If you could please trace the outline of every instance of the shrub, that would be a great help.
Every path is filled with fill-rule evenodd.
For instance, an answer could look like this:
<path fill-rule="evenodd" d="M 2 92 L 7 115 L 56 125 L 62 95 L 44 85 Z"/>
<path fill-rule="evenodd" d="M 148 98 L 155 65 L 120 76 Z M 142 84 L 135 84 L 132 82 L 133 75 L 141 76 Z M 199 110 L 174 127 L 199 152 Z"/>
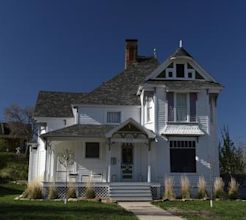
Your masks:
<path fill-rule="evenodd" d="M 77 198 L 76 191 L 76 189 L 74 185 L 75 184 L 69 183 L 68 188 L 67 194 L 67 198 Z"/>
<path fill-rule="evenodd" d="M 43 198 L 42 191 L 42 186 L 40 182 L 41 181 L 35 180 L 32 181 L 32 182 L 28 184 L 27 188 L 23 194 L 24 199 L 25 198 L 34 199 L 41 199 Z"/>
<path fill-rule="evenodd" d="M 203 199 L 207 198 L 206 187 L 206 182 L 204 177 L 202 176 L 200 176 L 199 179 L 197 186 L 198 188 L 198 197 L 199 199 Z"/>
<path fill-rule="evenodd" d="M 231 182 L 230 180 L 228 190 L 228 195 L 230 199 L 237 199 L 239 196 L 239 185 L 234 178 L 231 178 Z"/>
<path fill-rule="evenodd" d="M 165 187 L 164 198 L 162 199 L 173 200 L 175 199 L 175 194 L 173 189 L 174 181 L 173 183 L 173 178 L 171 177 L 166 177 L 165 180 Z"/>
<path fill-rule="evenodd" d="M 181 185 L 181 195 L 182 199 L 190 199 L 190 182 L 187 176 L 181 176 L 181 183 L 180 181 Z"/>
<path fill-rule="evenodd" d="M 225 195 L 224 190 L 224 183 L 221 177 L 216 177 L 214 183 L 214 190 L 215 198 L 223 199 L 224 197 L 224 193 Z"/>
<path fill-rule="evenodd" d="M 56 187 L 53 183 L 50 187 L 49 185 L 48 194 L 48 199 L 57 199 L 58 197 L 58 192 Z"/>

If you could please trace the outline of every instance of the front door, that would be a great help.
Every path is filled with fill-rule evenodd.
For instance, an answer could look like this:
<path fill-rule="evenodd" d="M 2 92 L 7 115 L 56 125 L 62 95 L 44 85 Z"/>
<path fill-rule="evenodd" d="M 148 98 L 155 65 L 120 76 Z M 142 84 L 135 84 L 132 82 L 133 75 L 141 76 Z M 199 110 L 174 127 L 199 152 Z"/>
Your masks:
<path fill-rule="evenodd" d="M 122 146 L 121 153 L 121 176 L 123 181 L 131 181 L 133 177 L 133 145 L 128 143 L 124 143 Z"/>

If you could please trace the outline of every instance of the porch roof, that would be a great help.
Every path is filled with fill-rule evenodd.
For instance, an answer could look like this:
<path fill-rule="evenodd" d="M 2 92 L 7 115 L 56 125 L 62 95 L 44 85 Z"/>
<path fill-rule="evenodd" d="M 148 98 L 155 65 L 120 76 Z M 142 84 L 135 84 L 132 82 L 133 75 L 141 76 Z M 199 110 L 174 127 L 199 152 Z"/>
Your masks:
<path fill-rule="evenodd" d="M 168 124 L 167 124 L 162 133 L 162 135 L 171 136 L 179 135 L 180 136 L 200 136 L 205 135 L 204 131 L 201 130 L 198 124 L 199 123 L 184 123 L 182 124 L 170 123 Z"/>
<path fill-rule="evenodd" d="M 111 130 L 116 126 L 112 125 L 107 125 L 89 124 L 78 124 L 52 131 L 46 133 L 41 135 L 42 138 L 55 137 L 86 137 L 91 138 L 89 137 L 98 138 L 105 138 L 105 134 L 109 131 Z"/>

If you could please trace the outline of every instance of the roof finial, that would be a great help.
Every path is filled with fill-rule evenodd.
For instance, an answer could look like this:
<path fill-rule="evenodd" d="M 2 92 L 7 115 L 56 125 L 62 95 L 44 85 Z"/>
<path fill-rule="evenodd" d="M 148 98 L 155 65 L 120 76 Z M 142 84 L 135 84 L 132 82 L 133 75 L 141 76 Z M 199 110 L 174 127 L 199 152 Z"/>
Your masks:
<path fill-rule="evenodd" d="M 157 58 L 157 49 L 155 47 L 153 50 L 154 58 Z"/>
<path fill-rule="evenodd" d="M 183 41 L 181 39 L 179 42 L 179 46 L 180 48 L 183 47 Z"/>

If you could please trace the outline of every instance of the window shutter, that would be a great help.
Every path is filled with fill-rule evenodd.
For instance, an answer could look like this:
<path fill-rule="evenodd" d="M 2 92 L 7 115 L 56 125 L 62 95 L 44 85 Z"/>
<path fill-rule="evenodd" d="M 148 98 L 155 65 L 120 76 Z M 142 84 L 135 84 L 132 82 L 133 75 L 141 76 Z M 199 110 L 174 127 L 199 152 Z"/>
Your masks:
<path fill-rule="evenodd" d="M 169 92 L 167 93 L 168 109 L 168 121 L 174 121 L 174 94 L 173 92 Z"/>
<path fill-rule="evenodd" d="M 190 122 L 196 122 L 196 106 L 197 94 L 195 93 L 190 93 Z"/>

